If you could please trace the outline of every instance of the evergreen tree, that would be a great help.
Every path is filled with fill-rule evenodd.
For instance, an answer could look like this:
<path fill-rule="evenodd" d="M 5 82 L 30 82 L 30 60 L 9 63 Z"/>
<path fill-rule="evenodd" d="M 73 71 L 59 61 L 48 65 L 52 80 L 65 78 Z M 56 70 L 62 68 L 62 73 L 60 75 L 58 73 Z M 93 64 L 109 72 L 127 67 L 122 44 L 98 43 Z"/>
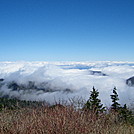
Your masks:
<path fill-rule="evenodd" d="M 114 87 L 113 91 L 113 95 L 110 95 L 113 103 L 111 106 L 111 110 L 112 109 L 116 111 L 120 108 L 120 105 L 117 101 L 119 100 L 116 87 Z"/>
<path fill-rule="evenodd" d="M 92 111 L 97 114 L 101 112 L 104 112 L 105 110 L 105 106 L 104 108 L 102 103 L 101 105 L 101 101 L 99 98 L 98 100 L 99 92 L 96 90 L 95 89 L 93 86 L 93 92 L 92 90 L 89 98 L 86 103 L 84 107 L 84 109 L 87 109 Z"/>
<path fill-rule="evenodd" d="M 119 114 L 119 120 L 125 122 L 125 123 L 129 123 L 133 125 L 134 125 L 134 117 L 132 111 L 127 108 L 126 104 L 122 107 L 120 107 Z"/>
<path fill-rule="evenodd" d="M 118 103 L 119 98 L 118 97 L 116 86 L 113 90 L 113 95 L 110 95 L 113 103 L 111 106 L 111 109 L 117 112 L 118 114 L 117 113 L 117 118 L 116 123 L 118 121 L 132 124 L 133 126 L 134 124 L 134 118 L 132 112 L 133 111 L 131 111 L 127 108 L 126 103 L 123 107 L 119 105 L 121 104 Z"/>

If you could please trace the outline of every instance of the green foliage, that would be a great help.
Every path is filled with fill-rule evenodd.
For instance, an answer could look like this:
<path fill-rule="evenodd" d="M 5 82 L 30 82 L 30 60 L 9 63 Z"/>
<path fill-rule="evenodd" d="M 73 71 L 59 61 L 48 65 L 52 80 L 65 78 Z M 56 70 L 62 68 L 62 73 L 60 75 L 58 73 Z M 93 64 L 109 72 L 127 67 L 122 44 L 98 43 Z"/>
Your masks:
<path fill-rule="evenodd" d="M 113 90 L 113 95 L 110 95 L 113 103 L 111 106 L 111 110 L 115 111 L 116 113 L 117 111 L 117 119 L 119 122 L 123 122 L 128 123 L 132 125 L 134 125 L 134 118 L 132 112 L 133 111 L 131 111 L 127 108 L 126 103 L 123 107 L 121 106 L 120 105 L 117 101 L 119 100 L 117 91 L 116 86 Z"/>
<path fill-rule="evenodd" d="M 119 114 L 118 117 L 119 115 L 119 120 L 125 122 L 125 123 L 129 123 L 133 125 L 134 125 L 134 117 L 132 113 L 132 111 L 131 111 L 127 108 L 126 103 L 122 108 L 121 106 L 119 110 Z"/>
<path fill-rule="evenodd" d="M 0 111 L 5 108 L 12 109 L 17 108 L 17 105 L 15 104 L 17 104 L 15 99 L 10 99 L 4 98 L 0 98 Z"/>
<path fill-rule="evenodd" d="M 97 114 L 101 112 L 104 112 L 105 110 L 105 106 L 104 108 L 102 103 L 101 105 L 101 101 L 102 100 L 98 99 L 99 93 L 93 86 L 93 92 L 92 90 L 89 98 L 86 103 L 84 107 L 84 109 L 87 109 L 92 111 Z"/>
<path fill-rule="evenodd" d="M 126 103 L 122 108 L 120 105 L 117 101 L 119 100 L 116 87 L 115 89 L 114 87 L 113 94 L 112 96 L 111 94 L 111 98 L 113 103 L 111 106 L 111 111 L 109 111 L 109 113 L 102 114 L 105 116 L 110 115 L 112 112 L 112 116 L 113 114 L 115 118 L 114 123 L 116 122 L 117 124 L 120 123 L 132 125 L 134 125 L 134 114 L 127 108 Z M 0 110 L 2 114 L 3 110 L 16 110 L 24 108 L 33 109 L 41 107 L 39 108 L 41 108 L 45 106 L 50 106 L 44 101 L 45 102 L 30 101 L 20 100 L 13 98 L 15 99 L 4 98 L 0 98 Z M 103 113 L 105 110 L 105 106 L 104 108 L 102 103 L 101 105 L 101 101 L 102 100 L 98 99 L 99 94 L 98 90 L 96 90 L 93 86 L 93 90 L 92 90 L 89 98 L 85 104 L 83 109 L 85 112 L 86 114 L 86 111 L 90 111 L 98 118 L 100 114 L 98 113 Z M 56 103 L 55 105 L 48 107 L 53 110 L 52 111 L 56 109 L 60 109 L 62 111 L 61 109 L 66 109 L 66 107 L 65 107 L 59 103 L 58 104 Z M 82 112 L 83 114 L 83 111 Z"/>
<path fill-rule="evenodd" d="M 33 108 L 40 107 L 46 104 L 45 103 L 45 102 L 30 101 L 21 100 L 15 99 L 17 98 L 12 99 L 6 98 L 0 98 L 0 111 L 6 108 L 7 109 L 12 110 L 22 108 L 27 108 L 25 107 Z"/>
<path fill-rule="evenodd" d="M 113 95 L 110 95 L 113 103 L 111 106 L 111 109 L 117 111 L 118 111 L 118 110 L 120 106 L 119 102 L 118 104 L 118 99 L 119 101 L 117 90 L 115 86 L 113 90 Z"/>

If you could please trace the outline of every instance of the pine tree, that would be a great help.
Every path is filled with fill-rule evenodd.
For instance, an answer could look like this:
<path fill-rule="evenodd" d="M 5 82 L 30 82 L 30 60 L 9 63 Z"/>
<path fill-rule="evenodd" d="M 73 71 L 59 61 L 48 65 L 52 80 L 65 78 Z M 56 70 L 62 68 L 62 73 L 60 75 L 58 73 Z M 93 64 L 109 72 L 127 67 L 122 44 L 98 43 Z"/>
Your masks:
<path fill-rule="evenodd" d="M 84 109 L 88 110 L 87 109 L 92 111 L 93 112 L 97 114 L 101 112 L 104 112 L 105 110 L 105 106 L 104 108 L 102 103 L 101 105 L 101 101 L 99 98 L 98 100 L 99 92 L 96 90 L 95 89 L 93 86 L 93 92 L 92 90 L 90 96 L 85 105 L 84 108 Z"/>
<path fill-rule="evenodd" d="M 127 108 L 126 104 L 122 107 L 120 107 L 119 114 L 119 119 L 120 121 L 124 121 L 126 123 L 131 123 L 129 124 L 134 125 L 134 118 L 132 112 L 132 111 Z"/>
<path fill-rule="evenodd" d="M 110 95 L 113 103 L 111 106 L 111 110 L 112 109 L 116 111 L 118 111 L 118 110 L 120 107 L 120 105 L 117 101 L 119 100 L 117 90 L 115 86 L 113 90 L 113 95 Z"/>
<path fill-rule="evenodd" d="M 132 113 L 133 112 L 128 109 L 126 103 L 123 107 L 121 106 L 120 105 L 117 101 L 119 100 L 116 87 L 113 89 L 113 95 L 110 95 L 113 103 L 111 106 L 111 109 L 117 112 L 118 114 L 117 113 L 116 123 L 118 121 L 122 122 L 129 123 L 132 125 L 134 125 L 134 118 Z"/>

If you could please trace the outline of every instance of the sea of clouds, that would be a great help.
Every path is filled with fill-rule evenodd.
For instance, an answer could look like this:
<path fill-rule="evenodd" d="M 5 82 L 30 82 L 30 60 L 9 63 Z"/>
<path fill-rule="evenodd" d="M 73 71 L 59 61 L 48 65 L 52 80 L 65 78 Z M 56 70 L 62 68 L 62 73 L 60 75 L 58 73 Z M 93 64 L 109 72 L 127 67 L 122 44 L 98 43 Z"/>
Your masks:
<path fill-rule="evenodd" d="M 112 62 L 107 62 L 0 62 L 0 96 L 7 96 L 11 98 L 17 98 L 23 100 L 31 100 L 42 101 L 44 100 L 50 103 L 54 103 L 55 101 L 64 100 L 68 100 L 72 98 L 82 98 L 85 100 L 89 99 L 90 92 L 94 86 L 100 92 L 99 97 L 104 105 L 108 106 L 112 104 L 110 97 L 112 93 L 113 88 L 116 86 L 119 97 L 120 98 L 119 103 L 129 105 L 134 104 L 134 87 L 126 85 L 126 80 L 134 75 L 134 62 Z M 10 85 L 14 83 L 22 88 L 18 87 L 15 89 Z"/>

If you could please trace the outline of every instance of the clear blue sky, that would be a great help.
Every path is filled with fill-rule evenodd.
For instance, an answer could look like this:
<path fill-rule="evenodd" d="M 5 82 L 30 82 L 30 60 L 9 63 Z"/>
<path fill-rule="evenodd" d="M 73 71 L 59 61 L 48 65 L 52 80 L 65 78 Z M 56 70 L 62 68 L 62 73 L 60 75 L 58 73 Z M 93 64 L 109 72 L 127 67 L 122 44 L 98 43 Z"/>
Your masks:
<path fill-rule="evenodd" d="M 0 0 L 0 61 L 100 61 L 104 61 L 108 60 L 115 61 L 134 61 L 134 0 Z"/>

